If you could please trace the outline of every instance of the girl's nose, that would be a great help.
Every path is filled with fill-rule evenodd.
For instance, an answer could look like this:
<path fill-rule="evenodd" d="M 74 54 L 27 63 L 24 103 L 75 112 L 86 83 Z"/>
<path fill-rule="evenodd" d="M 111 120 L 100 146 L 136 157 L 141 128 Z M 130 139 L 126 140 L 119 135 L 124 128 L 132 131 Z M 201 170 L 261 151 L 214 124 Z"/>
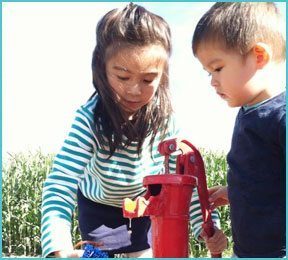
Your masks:
<path fill-rule="evenodd" d="M 140 85 L 139 83 L 135 84 L 131 85 L 133 86 L 129 86 L 127 90 L 127 94 L 134 95 L 139 95 L 141 94 L 141 90 Z"/>

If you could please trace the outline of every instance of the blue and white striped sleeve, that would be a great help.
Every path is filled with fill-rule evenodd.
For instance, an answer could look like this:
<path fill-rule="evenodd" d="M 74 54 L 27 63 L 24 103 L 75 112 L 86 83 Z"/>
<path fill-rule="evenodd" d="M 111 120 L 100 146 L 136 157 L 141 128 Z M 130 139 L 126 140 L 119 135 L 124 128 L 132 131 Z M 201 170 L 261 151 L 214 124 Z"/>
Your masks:
<path fill-rule="evenodd" d="M 52 169 L 45 182 L 44 183 L 42 199 L 41 239 L 42 251 L 43 257 L 47 257 L 50 253 L 61 250 L 68 250 L 73 248 L 72 244 L 71 229 L 71 220 L 74 209 L 77 194 L 78 184 L 82 177 L 85 168 L 91 158 L 96 145 L 95 139 L 89 126 L 91 121 L 82 108 L 76 111 L 76 116 L 69 133 L 60 151 L 55 158 L 53 164 Z"/>
<path fill-rule="evenodd" d="M 164 139 L 167 140 L 177 138 L 179 138 L 180 134 L 180 130 L 177 124 L 177 121 L 175 115 L 173 114 L 170 121 L 169 126 L 169 131 L 167 137 Z M 173 155 L 169 156 L 169 172 L 172 173 L 176 173 L 176 164 L 177 156 Z"/>
<path fill-rule="evenodd" d="M 200 202 L 197 189 L 195 187 L 194 189 L 190 205 L 190 211 L 189 209 L 190 217 L 190 222 L 192 230 L 192 232 L 197 240 L 199 240 L 199 236 L 202 230 L 203 219 L 201 209 Z M 218 212 L 217 210 L 213 210 L 211 215 L 214 225 L 220 229 L 220 221 L 219 217 Z"/>

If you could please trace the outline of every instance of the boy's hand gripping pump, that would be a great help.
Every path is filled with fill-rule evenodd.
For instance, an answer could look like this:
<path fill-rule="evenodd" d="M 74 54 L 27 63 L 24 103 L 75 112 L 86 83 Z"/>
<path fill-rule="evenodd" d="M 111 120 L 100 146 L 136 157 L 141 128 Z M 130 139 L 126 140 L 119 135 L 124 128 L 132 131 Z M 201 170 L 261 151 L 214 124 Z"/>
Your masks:
<path fill-rule="evenodd" d="M 188 246 L 189 232 L 188 228 L 189 218 L 189 210 L 193 189 L 197 186 L 203 220 L 203 228 L 209 237 L 213 236 L 214 232 L 214 227 L 211 216 L 204 165 L 200 152 L 189 142 L 185 140 L 178 141 L 174 138 L 160 143 L 158 147 L 159 153 L 165 156 L 165 174 L 146 176 L 143 180 L 143 186 L 147 188 L 146 195 L 137 197 L 135 201 L 126 198 L 123 203 L 123 215 L 131 220 L 133 218 L 143 216 L 150 216 L 152 225 L 152 243 L 153 257 L 181 257 L 185 258 L 189 257 Z M 169 174 L 169 161 L 170 155 L 176 154 L 178 150 L 182 152 L 177 156 L 176 169 L 176 174 Z M 212 257 L 221 257 L 221 254 L 217 255 L 212 255 Z"/>

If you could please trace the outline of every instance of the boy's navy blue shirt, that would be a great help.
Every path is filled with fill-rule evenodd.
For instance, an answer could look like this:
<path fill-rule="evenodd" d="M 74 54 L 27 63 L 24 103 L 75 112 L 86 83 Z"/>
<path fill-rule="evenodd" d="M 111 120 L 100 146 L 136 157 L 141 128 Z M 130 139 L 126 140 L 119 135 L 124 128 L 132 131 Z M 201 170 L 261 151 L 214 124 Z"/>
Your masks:
<path fill-rule="evenodd" d="M 273 98 L 268 100 L 259 106 L 246 111 L 242 107 L 237 116 L 235 124 L 230 152 L 227 157 L 229 167 L 228 176 L 228 195 L 230 203 L 230 211 L 235 254 L 240 257 L 282 257 L 286 255 L 286 205 L 285 201 L 286 169 L 286 101 L 285 92 Z"/>

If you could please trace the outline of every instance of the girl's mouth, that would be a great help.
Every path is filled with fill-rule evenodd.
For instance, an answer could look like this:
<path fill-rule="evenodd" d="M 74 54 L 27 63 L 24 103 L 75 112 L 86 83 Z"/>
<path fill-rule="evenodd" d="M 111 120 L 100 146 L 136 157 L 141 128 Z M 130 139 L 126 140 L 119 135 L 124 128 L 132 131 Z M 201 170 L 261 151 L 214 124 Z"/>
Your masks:
<path fill-rule="evenodd" d="M 140 108 L 141 106 L 141 102 L 139 101 L 130 101 L 123 99 L 122 103 L 124 107 L 132 110 L 136 110 Z"/>

